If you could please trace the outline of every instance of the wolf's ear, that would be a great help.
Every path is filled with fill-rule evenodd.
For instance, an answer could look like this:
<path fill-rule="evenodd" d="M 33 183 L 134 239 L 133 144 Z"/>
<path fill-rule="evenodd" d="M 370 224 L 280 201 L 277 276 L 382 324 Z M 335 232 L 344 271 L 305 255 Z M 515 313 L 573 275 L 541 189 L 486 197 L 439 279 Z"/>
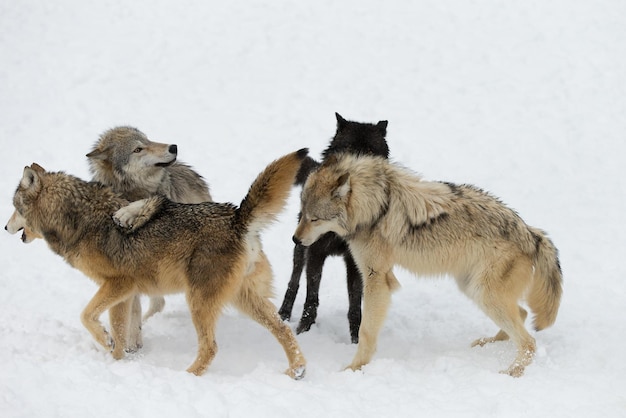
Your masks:
<path fill-rule="evenodd" d="M 346 172 L 338 178 L 336 187 L 333 193 L 333 197 L 343 198 L 349 193 L 351 189 L 350 181 L 350 173 Z"/>
<path fill-rule="evenodd" d="M 388 124 L 388 121 L 384 120 L 385 121 L 379 121 L 376 126 L 382 136 L 385 137 Z"/>
<path fill-rule="evenodd" d="M 45 169 L 37 163 L 33 162 L 30 167 L 32 169 L 36 172 L 39 173 L 45 173 Z"/>
<path fill-rule="evenodd" d="M 337 132 L 341 131 L 347 125 L 347 121 L 338 113 L 336 111 L 335 116 L 336 114 L 337 124 Z"/>
<path fill-rule="evenodd" d="M 89 159 L 105 160 L 107 159 L 107 150 L 105 149 L 103 150 L 96 148 L 94 150 L 87 154 L 86 153 L 86 157 L 91 158 Z"/>
<path fill-rule="evenodd" d="M 36 170 L 30 167 L 25 167 L 23 172 L 23 176 L 20 182 L 20 187 L 25 188 L 23 189 L 39 188 L 40 184 L 39 174 Z"/>

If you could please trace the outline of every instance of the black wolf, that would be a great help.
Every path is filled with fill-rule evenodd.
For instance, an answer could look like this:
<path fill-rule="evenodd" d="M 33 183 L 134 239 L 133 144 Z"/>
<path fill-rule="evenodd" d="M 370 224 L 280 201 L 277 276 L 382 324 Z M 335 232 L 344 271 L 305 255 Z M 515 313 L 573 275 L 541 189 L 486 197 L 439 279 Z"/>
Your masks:
<path fill-rule="evenodd" d="M 325 234 L 310 247 L 305 247 L 296 243 L 293 254 L 293 269 L 286 293 L 279 314 L 283 320 L 290 320 L 294 302 L 299 288 L 299 282 L 302 272 L 306 266 L 307 291 L 303 312 L 296 331 L 298 334 L 308 331 L 316 319 L 319 302 L 319 290 L 323 266 L 327 256 L 343 256 L 346 265 L 347 281 L 349 300 L 348 318 L 352 343 L 358 343 L 358 336 L 361 319 L 362 281 L 361 276 L 345 241 L 332 232 Z M 323 161 L 331 156 L 342 153 L 347 153 L 357 155 L 371 155 L 389 158 L 389 149 L 385 138 L 388 121 L 380 121 L 376 124 L 348 121 L 336 112 L 337 124 L 337 130 L 329 145 L 322 153 Z M 310 174 L 322 164 L 307 156 L 296 178 L 296 184 L 302 186 Z"/>

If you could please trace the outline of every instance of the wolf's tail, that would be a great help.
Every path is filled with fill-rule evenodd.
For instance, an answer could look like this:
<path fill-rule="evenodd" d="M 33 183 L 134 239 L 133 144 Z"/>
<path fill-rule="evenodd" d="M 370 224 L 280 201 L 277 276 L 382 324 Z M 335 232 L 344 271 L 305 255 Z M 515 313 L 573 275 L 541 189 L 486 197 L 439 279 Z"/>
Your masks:
<path fill-rule="evenodd" d="M 558 257 L 558 251 L 552 242 L 547 236 L 545 232 L 539 229 L 530 227 L 530 231 L 534 238 L 536 243 L 535 266 L 535 272 L 533 284 L 527 299 L 528 305 L 535 314 L 534 321 L 534 328 L 538 331 L 550 326 L 555 322 L 560 303 L 562 292 L 562 273 Z"/>
<path fill-rule="evenodd" d="M 248 233 L 257 233 L 272 222 L 283 209 L 285 205 L 296 176 L 308 152 L 306 148 L 284 156 L 270 163 L 258 176 L 252 184 L 236 213 L 236 223 L 247 228 Z"/>

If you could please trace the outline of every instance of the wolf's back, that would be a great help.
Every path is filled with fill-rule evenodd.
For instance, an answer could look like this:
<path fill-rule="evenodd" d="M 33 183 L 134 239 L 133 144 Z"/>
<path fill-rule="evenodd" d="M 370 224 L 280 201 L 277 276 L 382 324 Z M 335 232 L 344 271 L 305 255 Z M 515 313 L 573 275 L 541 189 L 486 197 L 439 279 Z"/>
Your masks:
<path fill-rule="evenodd" d="M 238 225 L 246 226 L 249 232 L 258 232 L 273 221 L 279 213 L 283 210 L 297 174 L 303 161 L 308 153 L 308 149 L 302 149 L 296 152 L 286 155 L 272 162 L 260 173 L 252 184 L 246 196 L 242 201 L 236 212 L 236 221 Z"/>

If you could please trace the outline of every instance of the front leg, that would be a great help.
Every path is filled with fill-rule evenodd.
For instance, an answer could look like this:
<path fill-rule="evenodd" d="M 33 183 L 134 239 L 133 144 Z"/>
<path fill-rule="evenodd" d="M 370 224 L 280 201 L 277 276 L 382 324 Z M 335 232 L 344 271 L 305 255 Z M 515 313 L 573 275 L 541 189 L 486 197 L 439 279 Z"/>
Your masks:
<path fill-rule="evenodd" d="M 379 272 L 369 267 L 367 271 L 361 271 L 364 283 L 363 296 L 363 312 L 362 319 L 359 331 L 359 338 L 357 351 L 351 363 L 348 368 L 354 370 L 359 370 L 364 365 L 368 364 L 376 351 L 378 336 L 386 317 L 387 312 L 391 301 L 391 294 L 397 281 L 392 271 Z"/>
<path fill-rule="evenodd" d="M 111 351 L 115 350 L 116 341 L 111 337 L 99 319 L 102 313 L 118 304 L 128 298 L 133 292 L 132 285 L 126 281 L 122 280 L 108 280 L 102 285 L 83 311 L 81 315 L 81 321 L 96 341 L 106 349 Z M 115 351 L 114 356 L 119 356 L 119 351 Z M 116 311 L 116 315 L 121 313 L 121 306 L 120 311 Z M 120 343 L 122 351 L 124 348 L 123 344 Z M 116 327 L 115 320 L 112 327 Z M 115 335 L 119 332 L 116 328 Z"/>
<path fill-rule="evenodd" d="M 144 199 L 133 202 L 117 210 L 113 215 L 113 219 L 118 226 L 127 229 L 127 232 L 133 232 L 141 227 L 150 220 L 160 207 L 165 197 L 159 196 L 154 196 L 149 198 Z"/>
<path fill-rule="evenodd" d="M 140 309 L 139 299 L 138 295 L 134 295 L 123 301 L 113 306 L 109 310 L 109 314 L 112 340 L 116 343 L 112 349 L 112 354 L 115 359 L 120 359 L 124 357 L 126 349 L 130 349 L 134 351 L 130 345 L 136 343 L 137 331 L 134 327 L 134 322 L 131 317 L 137 314 L 135 311 L 138 304 Z M 139 311 L 139 319 L 141 312 Z"/>

